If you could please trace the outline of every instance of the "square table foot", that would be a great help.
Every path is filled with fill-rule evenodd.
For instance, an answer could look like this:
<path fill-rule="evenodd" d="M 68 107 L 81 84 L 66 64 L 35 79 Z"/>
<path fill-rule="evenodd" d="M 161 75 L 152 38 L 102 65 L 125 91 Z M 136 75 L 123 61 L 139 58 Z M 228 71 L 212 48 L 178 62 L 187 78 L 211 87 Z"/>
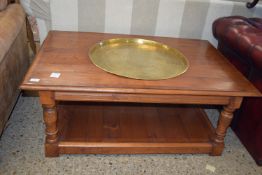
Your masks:
<path fill-rule="evenodd" d="M 58 144 L 55 144 L 45 143 L 45 156 L 48 157 L 58 157 L 59 155 L 59 149 Z"/>

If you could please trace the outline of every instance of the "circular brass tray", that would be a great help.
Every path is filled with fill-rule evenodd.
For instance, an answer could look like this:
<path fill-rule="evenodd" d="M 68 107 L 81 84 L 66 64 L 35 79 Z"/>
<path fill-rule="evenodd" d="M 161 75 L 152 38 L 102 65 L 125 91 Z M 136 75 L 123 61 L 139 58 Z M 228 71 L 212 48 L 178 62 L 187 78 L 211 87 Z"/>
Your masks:
<path fill-rule="evenodd" d="M 188 62 L 184 55 L 177 50 L 168 46 L 154 41 L 142 39 L 134 38 L 118 38 L 116 39 L 111 39 L 99 42 L 92 47 L 89 51 L 89 56 L 92 62 L 98 67 L 106 71 L 117 75 L 126 77 L 130 78 L 148 80 L 158 80 L 171 78 L 180 75 L 186 71 L 189 66 Z"/>

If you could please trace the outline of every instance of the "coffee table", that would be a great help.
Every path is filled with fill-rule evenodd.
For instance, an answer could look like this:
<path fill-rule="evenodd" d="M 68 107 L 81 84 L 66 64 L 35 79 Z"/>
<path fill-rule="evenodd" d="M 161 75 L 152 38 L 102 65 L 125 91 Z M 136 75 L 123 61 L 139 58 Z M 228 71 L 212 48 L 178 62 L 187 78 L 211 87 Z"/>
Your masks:
<path fill-rule="evenodd" d="M 137 36 L 95 33 L 67 32 L 50 31 L 45 41 L 21 85 L 21 89 L 38 91 L 43 109 L 43 113 L 46 129 L 45 154 L 49 157 L 59 156 L 59 154 L 114 154 L 163 153 L 208 153 L 212 155 L 221 155 L 224 147 L 224 137 L 232 119 L 234 110 L 240 107 L 243 97 L 249 96 L 257 97 L 262 95 L 210 44 L 206 41 L 168 38 L 164 37 Z M 142 38 L 164 43 L 181 51 L 188 59 L 190 66 L 186 73 L 175 78 L 165 80 L 153 81 L 138 80 L 121 77 L 106 72 L 93 65 L 88 56 L 88 51 L 91 46 L 102 40 L 110 39 L 113 38 Z M 217 125 L 214 129 L 200 105 L 223 105 L 223 109 L 220 115 Z"/>

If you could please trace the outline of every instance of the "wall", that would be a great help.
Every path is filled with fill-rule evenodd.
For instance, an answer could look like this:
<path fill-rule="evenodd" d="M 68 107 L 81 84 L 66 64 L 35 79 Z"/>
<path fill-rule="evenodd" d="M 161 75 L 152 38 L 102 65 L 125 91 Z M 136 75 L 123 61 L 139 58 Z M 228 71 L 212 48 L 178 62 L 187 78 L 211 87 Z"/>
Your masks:
<path fill-rule="evenodd" d="M 212 22 L 219 17 L 224 16 L 239 15 L 249 17 L 262 17 L 262 5 L 260 4 L 252 9 L 247 9 L 244 2 L 225 0 L 77 0 L 20 0 L 28 13 L 37 17 L 37 21 L 40 29 L 40 38 L 42 42 L 49 30 L 81 31 L 116 33 L 150 35 L 200 39 L 204 39 L 209 40 L 215 47 L 217 43 L 212 34 Z"/>

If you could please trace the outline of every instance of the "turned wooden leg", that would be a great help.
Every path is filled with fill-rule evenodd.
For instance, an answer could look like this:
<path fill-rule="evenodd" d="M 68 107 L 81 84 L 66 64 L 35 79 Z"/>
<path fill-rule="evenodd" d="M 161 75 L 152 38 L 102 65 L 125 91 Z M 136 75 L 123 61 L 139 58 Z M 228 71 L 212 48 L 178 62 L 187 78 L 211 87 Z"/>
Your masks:
<path fill-rule="evenodd" d="M 55 101 L 53 98 L 53 93 L 48 91 L 41 91 L 39 93 L 41 104 L 42 102 L 44 120 L 46 128 L 45 133 L 46 133 L 45 150 L 45 155 L 48 157 L 55 157 L 59 155 L 58 144 L 58 136 L 57 117 L 57 113 Z"/>
<path fill-rule="evenodd" d="M 213 148 L 211 153 L 209 154 L 213 156 L 218 156 L 222 154 L 224 147 L 224 140 L 226 133 L 227 130 L 233 118 L 233 113 L 236 109 L 240 107 L 242 100 L 243 99 L 239 97 L 235 97 L 231 99 L 230 103 L 226 106 L 225 105 L 220 115 L 218 122 L 217 127 L 215 131 L 215 135 L 213 139 Z"/>

